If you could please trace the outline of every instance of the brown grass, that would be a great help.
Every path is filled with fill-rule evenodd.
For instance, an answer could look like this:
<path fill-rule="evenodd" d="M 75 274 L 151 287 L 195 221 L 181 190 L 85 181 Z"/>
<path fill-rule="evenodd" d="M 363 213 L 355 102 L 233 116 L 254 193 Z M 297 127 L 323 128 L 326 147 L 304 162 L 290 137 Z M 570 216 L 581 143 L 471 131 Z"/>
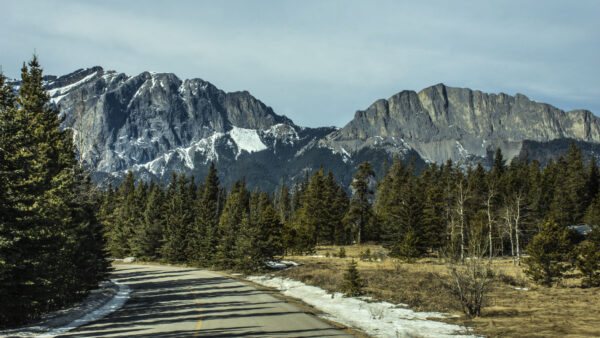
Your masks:
<path fill-rule="evenodd" d="M 479 318 L 469 319 L 461 314 L 459 305 L 451 297 L 449 293 L 442 285 L 449 277 L 447 264 L 437 259 L 422 259 L 414 263 L 399 262 L 388 258 L 378 262 L 368 261 L 359 261 L 359 253 L 369 248 L 372 253 L 382 248 L 374 245 L 345 246 L 347 258 L 297 256 L 285 257 L 303 264 L 298 267 L 278 272 L 278 274 L 332 291 L 339 291 L 344 272 L 351 259 L 358 260 L 358 267 L 361 277 L 366 283 L 365 291 L 375 299 L 408 304 L 413 310 L 447 312 L 459 315 L 461 317 L 444 320 L 449 322 L 472 327 L 476 333 L 492 337 L 555 337 L 559 336 L 580 337 L 600 337 L 600 288 L 579 289 L 580 281 L 573 276 L 564 280 L 560 286 L 549 288 L 536 286 L 524 274 L 522 268 L 514 265 L 510 259 L 496 259 L 491 266 L 498 276 L 497 281 L 488 298 L 487 305 Z M 333 254 L 339 252 L 339 247 L 327 246 L 318 248 L 317 255 Z M 529 290 L 516 290 L 518 286 Z"/>

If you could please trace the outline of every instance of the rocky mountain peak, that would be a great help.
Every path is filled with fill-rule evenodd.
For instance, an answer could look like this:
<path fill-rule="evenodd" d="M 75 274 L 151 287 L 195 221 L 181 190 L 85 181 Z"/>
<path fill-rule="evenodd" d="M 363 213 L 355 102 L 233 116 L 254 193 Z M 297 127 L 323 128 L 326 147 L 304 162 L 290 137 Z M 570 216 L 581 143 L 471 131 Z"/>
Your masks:
<path fill-rule="evenodd" d="M 490 94 L 466 88 L 449 87 L 441 83 L 424 89 L 417 93 L 413 91 L 402 91 L 385 100 L 381 99 L 376 101 L 364 111 L 357 111 L 353 120 L 327 140 L 320 144 L 340 151 L 343 150 L 356 152 L 378 140 L 380 144 L 390 152 L 405 151 L 407 147 L 416 151 L 427 161 L 444 162 L 447 158 L 464 163 L 487 161 L 489 153 L 500 147 L 510 159 L 520 153 L 523 141 L 549 142 L 558 139 L 569 139 L 588 142 L 600 143 L 600 120 L 588 111 L 577 111 L 565 112 L 550 105 L 533 101 L 524 95 Z"/>

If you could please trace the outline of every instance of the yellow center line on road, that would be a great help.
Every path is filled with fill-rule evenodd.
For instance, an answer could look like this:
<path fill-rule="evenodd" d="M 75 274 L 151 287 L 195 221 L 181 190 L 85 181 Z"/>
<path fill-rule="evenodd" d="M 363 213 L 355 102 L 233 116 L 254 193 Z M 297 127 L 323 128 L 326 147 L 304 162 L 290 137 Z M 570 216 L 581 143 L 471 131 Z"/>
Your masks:
<path fill-rule="evenodd" d="M 198 307 L 198 313 L 199 311 L 198 318 L 198 322 L 195 330 L 197 331 L 195 334 L 196 337 L 198 335 L 200 330 L 201 330 L 202 324 L 202 308 L 199 306 Z M 200 302 L 198 298 L 194 295 L 195 303 L 198 305 L 200 305 Z M 187 289 L 190 289 L 190 287 L 187 287 Z"/>
<path fill-rule="evenodd" d="M 196 331 L 199 331 L 201 329 L 202 323 L 202 316 L 201 311 L 202 311 L 201 307 L 198 307 L 199 315 L 198 314 L 199 318 L 196 328 Z M 197 305 L 200 305 L 200 303 L 199 299 L 195 297 L 195 301 Z M 198 334 L 197 332 L 196 335 Z"/>

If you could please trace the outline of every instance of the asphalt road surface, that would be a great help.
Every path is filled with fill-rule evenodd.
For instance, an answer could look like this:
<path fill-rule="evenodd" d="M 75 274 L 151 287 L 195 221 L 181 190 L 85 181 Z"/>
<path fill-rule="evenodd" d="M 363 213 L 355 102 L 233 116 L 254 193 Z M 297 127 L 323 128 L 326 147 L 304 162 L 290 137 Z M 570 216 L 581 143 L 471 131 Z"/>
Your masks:
<path fill-rule="evenodd" d="M 99 337 L 110 336 L 133 337 L 191 337 L 195 336 L 218 337 L 279 337 L 283 336 L 296 337 L 352 337 L 348 333 L 332 326 L 313 315 L 306 313 L 295 306 L 236 280 L 211 272 L 197 269 L 146 265 L 116 265 L 111 278 L 131 287 L 130 298 L 123 307 L 104 318 L 72 330 L 60 337 Z"/>

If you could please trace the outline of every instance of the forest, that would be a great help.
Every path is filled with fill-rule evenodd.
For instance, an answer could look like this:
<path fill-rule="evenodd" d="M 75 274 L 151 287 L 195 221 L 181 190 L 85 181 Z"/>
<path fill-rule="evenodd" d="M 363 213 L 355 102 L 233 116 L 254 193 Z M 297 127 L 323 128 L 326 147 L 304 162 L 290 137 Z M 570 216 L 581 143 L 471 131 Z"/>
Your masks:
<path fill-rule="evenodd" d="M 598 225 L 600 218 L 599 172 L 595 159 L 586 160 L 573 143 L 567 152 L 541 169 L 539 162 L 522 157 L 514 159 L 507 164 L 500 150 L 496 152 L 492 169 L 487 171 L 480 165 L 465 168 L 449 161 L 442 165 L 432 164 L 417 174 L 411 163 L 406 165 L 396 157 L 392 162 L 383 164 L 384 177 L 377 179 L 371 164 L 367 161 L 359 165 L 348 193 L 325 168 L 306 174 L 291 187 L 282 184 L 273 194 L 256 188 L 250 192 L 242 178 L 228 191 L 220 185 L 217 170 L 213 164 L 203 181 L 196 183 L 195 178 L 174 174 L 167 187 L 138 181 L 130 171 L 119 188 L 109 188 L 104 193 L 98 216 L 106 230 L 109 250 L 113 257 L 135 256 L 140 259 L 189 264 L 195 266 L 251 272 L 262 269 L 266 261 L 289 254 L 313 253 L 317 245 L 365 243 L 381 244 L 390 251 L 390 256 L 410 260 L 426 256 L 443 257 L 462 261 L 475 254 L 488 257 L 510 256 L 519 266 L 527 248 L 531 256 L 538 250 L 539 262 L 530 261 L 531 276 L 542 283 L 551 283 L 557 272 L 543 272 L 565 260 L 582 267 L 591 262 L 590 282 L 598 280 L 598 240 L 588 241 L 570 226 L 585 223 Z M 556 247 L 556 253 L 547 247 Z"/>

